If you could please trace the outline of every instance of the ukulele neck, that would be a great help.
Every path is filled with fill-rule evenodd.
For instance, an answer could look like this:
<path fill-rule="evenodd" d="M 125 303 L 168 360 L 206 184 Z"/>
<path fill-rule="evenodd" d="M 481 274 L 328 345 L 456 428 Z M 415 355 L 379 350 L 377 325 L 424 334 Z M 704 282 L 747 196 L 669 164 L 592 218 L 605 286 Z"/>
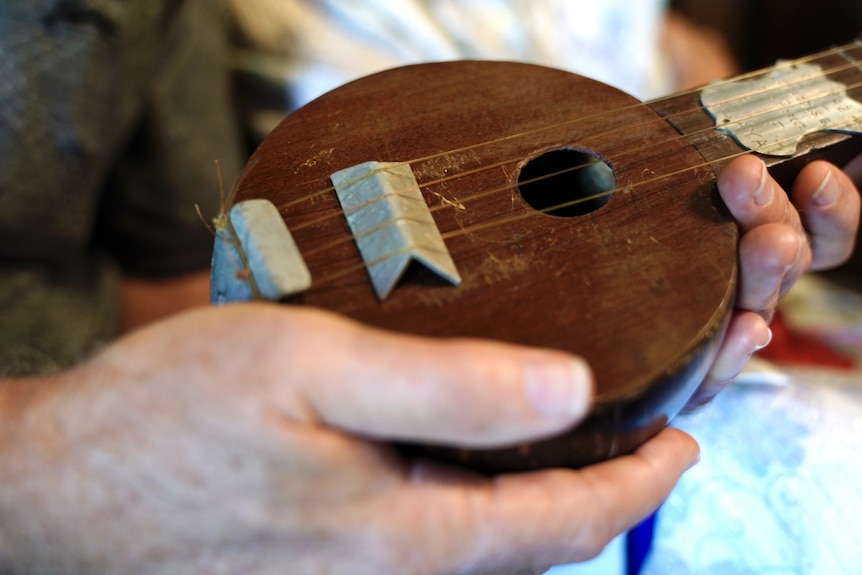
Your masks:
<path fill-rule="evenodd" d="M 862 85 L 862 40 L 798 60 L 780 62 L 773 67 L 647 103 L 686 136 L 716 173 L 735 157 L 747 153 L 756 153 L 764 159 L 774 177 L 786 188 L 805 164 L 816 159 L 824 159 L 842 166 L 862 151 Z"/>

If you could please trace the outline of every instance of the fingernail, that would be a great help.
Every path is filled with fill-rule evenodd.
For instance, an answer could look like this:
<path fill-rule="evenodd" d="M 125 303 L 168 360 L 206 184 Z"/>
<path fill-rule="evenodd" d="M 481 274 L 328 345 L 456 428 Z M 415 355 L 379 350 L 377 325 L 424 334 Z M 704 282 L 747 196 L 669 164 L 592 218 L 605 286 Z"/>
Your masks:
<path fill-rule="evenodd" d="M 592 383 L 592 375 L 586 363 L 579 359 L 575 358 L 569 361 L 552 361 L 527 364 L 524 371 L 524 386 L 526 399 L 539 415 L 552 418 L 582 418 L 588 411 L 591 403 Z"/>
<path fill-rule="evenodd" d="M 812 196 L 814 203 L 821 207 L 826 207 L 833 204 L 837 201 L 839 192 L 838 187 L 834 181 L 832 174 L 832 170 L 829 169 L 817 189 Z"/>
<path fill-rule="evenodd" d="M 765 164 L 761 163 L 761 178 L 759 187 L 753 192 L 752 196 L 755 203 L 759 206 L 764 206 L 770 203 L 773 197 L 773 187 L 769 183 L 767 170 Z"/>
<path fill-rule="evenodd" d="M 767 347 L 771 343 L 773 336 L 772 330 L 769 328 L 767 328 L 767 334 L 764 342 L 760 344 L 755 346 L 752 353 L 759 351 Z"/>
<path fill-rule="evenodd" d="M 688 471 L 694 467 L 700 462 L 701 458 L 701 455 L 699 450 L 695 455 L 690 461 L 685 471 Z"/>

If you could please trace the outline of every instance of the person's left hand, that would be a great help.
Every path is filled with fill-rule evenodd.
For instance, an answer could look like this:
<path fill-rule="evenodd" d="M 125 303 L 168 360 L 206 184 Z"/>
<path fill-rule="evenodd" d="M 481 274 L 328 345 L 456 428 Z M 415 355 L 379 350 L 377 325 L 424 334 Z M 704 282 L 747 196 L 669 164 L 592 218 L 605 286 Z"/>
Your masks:
<path fill-rule="evenodd" d="M 739 258 L 740 272 L 735 312 L 717 357 L 705 381 L 688 406 L 695 407 L 706 403 L 734 379 L 754 352 L 768 345 L 772 336 L 768 325 L 774 314 L 780 297 L 805 271 L 826 269 L 840 265 L 851 255 L 859 226 L 860 196 L 851 179 L 841 169 L 822 161 L 812 162 L 799 173 L 788 195 L 769 174 L 762 161 L 753 156 L 743 156 L 730 163 L 719 176 L 718 187 L 722 198 L 737 222 L 740 230 Z M 862 162 L 862 155 L 853 162 Z"/>

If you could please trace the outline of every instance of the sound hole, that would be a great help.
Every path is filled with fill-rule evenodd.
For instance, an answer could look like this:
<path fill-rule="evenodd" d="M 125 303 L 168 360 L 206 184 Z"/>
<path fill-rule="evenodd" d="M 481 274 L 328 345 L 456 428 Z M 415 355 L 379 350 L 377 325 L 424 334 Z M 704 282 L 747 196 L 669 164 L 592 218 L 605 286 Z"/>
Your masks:
<path fill-rule="evenodd" d="M 588 214 L 600 208 L 608 203 L 616 186 L 616 179 L 612 168 L 596 155 L 586 152 L 573 149 L 558 149 L 540 155 L 528 161 L 521 169 L 518 179 L 518 186 L 522 197 L 533 208 L 555 216 L 572 217 Z"/>

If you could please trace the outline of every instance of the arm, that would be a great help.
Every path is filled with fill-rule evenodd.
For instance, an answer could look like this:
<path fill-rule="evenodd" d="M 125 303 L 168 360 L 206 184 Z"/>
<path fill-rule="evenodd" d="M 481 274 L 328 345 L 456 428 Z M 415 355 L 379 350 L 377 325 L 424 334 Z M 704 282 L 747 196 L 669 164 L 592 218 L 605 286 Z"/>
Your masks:
<path fill-rule="evenodd" d="M 120 314 L 122 331 L 128 331 L 189 308 L 209 304 L 209 271 L 205 270 L 167 279 L 151 280 L 127 276 L 122 279 L 120 285 Z"/>

